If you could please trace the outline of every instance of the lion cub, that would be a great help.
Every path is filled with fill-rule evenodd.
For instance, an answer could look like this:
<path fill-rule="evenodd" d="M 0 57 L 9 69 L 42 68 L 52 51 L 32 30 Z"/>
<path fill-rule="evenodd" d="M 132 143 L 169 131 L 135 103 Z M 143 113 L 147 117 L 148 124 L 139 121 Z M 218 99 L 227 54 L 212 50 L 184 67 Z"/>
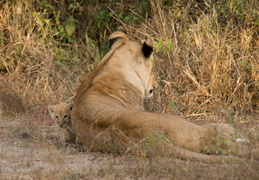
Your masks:
<path fill-rule="evenodd" d="M 61 104 L 53 105 L 49 106 L 48 109 L 50 114 L 52 118 L 59 127 L 62 128 L 63 137 L 65 142 L 68 143 L 75 143 L 76 141 L 76 136 L 71 124 L 71 114 L 72 106 L 71 104 L 63 103 L 59 103 Z"/>

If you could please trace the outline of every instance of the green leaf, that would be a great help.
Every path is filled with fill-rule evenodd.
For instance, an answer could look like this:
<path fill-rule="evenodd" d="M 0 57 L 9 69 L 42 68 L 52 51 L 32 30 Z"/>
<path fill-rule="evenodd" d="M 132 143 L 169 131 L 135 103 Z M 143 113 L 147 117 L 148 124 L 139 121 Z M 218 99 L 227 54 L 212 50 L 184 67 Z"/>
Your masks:
<path fill-rule="evenodd" d="M 64 64 L 58 60 L 56 61 L 54 61 L 54 63 L 60 66 L 63 66 Z"/>
<path fill-rule="evenodd" d="M 209 147 L 205 147 L 205 151 L 208 155 L 209 154 L 211 153 L 211 149 Z"/>
<path fill-rule="evenodd" d="M 76 28 L 75 24 L 75 20 L 73 18 L 69 18 L 69 22 L 67 23 L 65 27 L 66 29 L 66 31 L 68 35 L 72 35 L 74 32 Z"/>
<path fill-rule="evenodd" d="M 178 105 L 174 103 L 171 101 L 169 101 L 169 105 L 176 109 L 178 108 Z"/>

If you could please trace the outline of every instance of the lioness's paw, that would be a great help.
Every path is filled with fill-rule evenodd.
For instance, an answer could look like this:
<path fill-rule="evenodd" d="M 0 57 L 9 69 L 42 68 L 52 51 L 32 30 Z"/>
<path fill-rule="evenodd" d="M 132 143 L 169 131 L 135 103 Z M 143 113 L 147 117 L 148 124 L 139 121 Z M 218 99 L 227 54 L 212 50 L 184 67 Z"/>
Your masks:
<path fill-rule="evenodd" d="M 251 142 L 249 140 L 240 138 L 237 138 L 236 141 L 237 143 L 244 144 L 250 144 Z"/>

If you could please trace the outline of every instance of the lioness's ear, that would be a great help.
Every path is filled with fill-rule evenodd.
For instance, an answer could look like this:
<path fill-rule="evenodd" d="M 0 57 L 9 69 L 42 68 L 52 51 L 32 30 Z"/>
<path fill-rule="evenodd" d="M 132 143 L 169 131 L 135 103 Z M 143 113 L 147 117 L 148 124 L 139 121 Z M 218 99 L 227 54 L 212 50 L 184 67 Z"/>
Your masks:
<path fill-rule="evenodd" d="M 142 49 L 143 55 L 147 58 L 149 58 L 153 51 L 154 45 L 153 39 L 149 37 L 148 38 L 144 43 L 143 42 Z"/>
<path fill-rule="evenodd" d="M 127 34 L 125 34 L 121 32 L 115 32 L 111 34 L 109 38 L 109 43 L 110 49 L 111 49 L 121 46 L 125 41 L 126 40 L 128 39 L 126 35 Z"/>

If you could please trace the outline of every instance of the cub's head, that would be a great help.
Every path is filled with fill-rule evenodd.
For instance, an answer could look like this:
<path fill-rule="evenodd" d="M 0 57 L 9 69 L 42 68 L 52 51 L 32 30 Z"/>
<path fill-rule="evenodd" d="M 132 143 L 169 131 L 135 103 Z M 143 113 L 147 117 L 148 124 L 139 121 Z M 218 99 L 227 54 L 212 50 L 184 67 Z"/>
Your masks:
<path fill-rule="evenodd" d="M 134 41 L 129 40 L 125 34 L 121 32 L 115 32 L 110 35 L 109 42 L 111 50 L 114 50 L 113 55 L 113 60 L 117 62 L 113 63 L 115 68 L 116 64 L 123 63 L 122 69 L 125 73 L 126 79 L 140 89 L 143 90 L 143 95 L 147 98 L 152 97 L 154 90 L 157 85 L 157 79 L 155 71 L 154 56 L 153 58 L 154 45 L 153 38 L 149 37 L 142 43 L 138 43 Z"/>
<path fill-rule="evenodd" d="M 67 126 L 71 124 L 71 114 L 72 106 L 71 104 L 63 103 L 59 103 L 61 104 L 53 105 L 49 106 L 48 109 L 52 119 L 53 119 L 58 126 L 62 128 L 66 128 Z"/>

